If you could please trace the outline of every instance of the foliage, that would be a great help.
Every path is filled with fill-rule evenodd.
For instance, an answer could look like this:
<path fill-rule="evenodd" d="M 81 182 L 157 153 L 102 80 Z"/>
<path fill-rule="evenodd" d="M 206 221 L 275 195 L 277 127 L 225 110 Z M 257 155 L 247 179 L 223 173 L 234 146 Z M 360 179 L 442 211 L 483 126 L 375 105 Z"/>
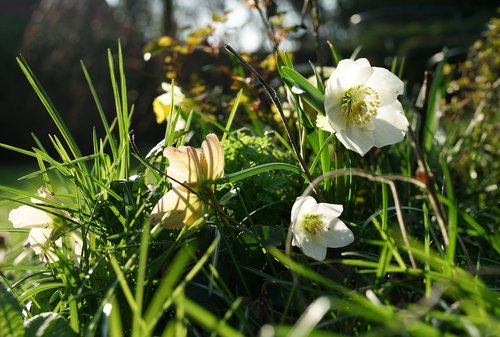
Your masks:
<path fill-rule="evenodd" d="M 246 219 L 243 223 L 276 226 L 288 221 L 291 205 L 298 194 L 300 186 L 298 177 L 282 171 L 268 171 L 234 183 L 227 183 L 219 186 L 219 190 L 224 194 L 235 188 L 238 197 L 232 198 L 225 206 L 232 217 L 236 219 Z M 294 163 L 294 159 L 288 151 L 282 149 L 273 139 L 272 134 L 260 137 L 248 134 L 243 131 L 237 131 L 233 137 L 229 137 L 222 145 L 225 153 L 226 167 L 226 172 L 236 172 L 263 164 L 277 162 Z"/>
<path fill-rule="evenodd" d="M 467 59 L 451 74 L 460 76 L 453 80 L 448 87 L 449 96 L 445 106 L 443 126 L 447 136 L 446 141 L 447 146 L 450 150 L 447 157 L 456 185 L 477 186 L 472 190 L 457 191 L 464 201 L 469 200 L 474 202 L 467 205 L 480 209 L 486 207 L 485 200 L 498 200 L 499 194 L 497 184 L 499 179 L 491 172 L 499 172 L 500 164 L 497 159 L 500 154 L 500 117 L 498 113 L 500 106 L 500 86 L 498 82 L 498 75 L 500 71 L 500 59 L 497 52 L 500 45 L 500 19 L 494 18 L 488 23 L 488 30 L 483 33 L 483 37 L 475 42 L 469 51 Z M 475 193 L 475 197 L 471 198 L 471 193 Z"/>

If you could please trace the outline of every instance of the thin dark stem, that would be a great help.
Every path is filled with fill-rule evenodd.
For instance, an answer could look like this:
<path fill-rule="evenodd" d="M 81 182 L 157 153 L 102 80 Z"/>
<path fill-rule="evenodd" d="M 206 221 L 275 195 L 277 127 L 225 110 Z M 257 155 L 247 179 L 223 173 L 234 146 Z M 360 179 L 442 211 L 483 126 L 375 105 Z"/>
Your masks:
<path fill-rule="evenodd" d="M 266 17 L 263 12 L 259 4 L 259 1 L 255 1 L 256 4 L 255 7 L 261 19 L 266 27 L 267 34 L 272 44 L 272 45 L 274 52 L 278 52 L 277 51 L 278 44 L 274 36 L 274 32 L 273 27 L 271 23 Z"/>
<path fill-rule="evenodd" d="M 247 62 L 229 45 L 225 45 L 226 50 L 228 50 L 233 56 L 237 58 L 240 63 L 251 73 L 256 77 L 259 82 L 264 88 L 273 103 L 278 111 L 284 127 L 291 146 L 306 176 L 309 183 L 313 182 L 313 177 L 312 177 L 308 168 L 292 136 L 289 128 L 278 96 L 275 90 L 266 83 L 266 82 L 254 68 Z M 313 186 L 313 190 L 319 199 L 324 199 L 316 188 L 317 187 Z"/>

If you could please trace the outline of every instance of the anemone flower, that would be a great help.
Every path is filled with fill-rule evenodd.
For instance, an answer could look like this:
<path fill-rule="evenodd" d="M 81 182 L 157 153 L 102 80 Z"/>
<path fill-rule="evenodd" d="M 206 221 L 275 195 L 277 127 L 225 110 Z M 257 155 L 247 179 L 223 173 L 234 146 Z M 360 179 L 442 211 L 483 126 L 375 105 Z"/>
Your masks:
<path fill-rule="evenodd" d="M 39 199 L 33 197 L 30 201 L 38 207 L 26 205 L 21 206 L 10 211 L 9 218 L 15 228 L 26 228 L 30 229 L 28 240 L 30 246 L 39 257 L 42 262 L 57 262 L 59 258 L 55 250 L 56 248 L 62 249 L 64 245 L 63 240 L 71 247 L 73 256 L 78 264 L 81 257 L 83 244 L 82 235 L 80 230 L 73 230 L 69 231 L 70 227 L 69 221 L 70 217 L 69 213 L 59 208 L 47 205 L 43 200 L 62 205 L 59 199 L 50 193 L 46 188 L 43 187 L 38 190 Z"/>
<path fill-rule="evenodd" d="M 318 127 L 335 134 L 338 140 L 347 148 L 358 153 L 362 156 L 368 152 L 372 147 L 381 147 L 402 141 L 407 131 L 409 123 L 403 112 L 402 104 L 397 100 L 398 95 L 403 94 L 404 84 L 398 77 L 386 69 L 377 67 L 371 67 L 367 59 L 341 60 L 329 79 L 326 86 L 324 100 L 326 116 L 318 115 L 317 122 Z"/>
<path fill-rule="evenodd" d="M 172 187 L 158 202 L 153 209 L 151 213 L 151 220 L 153 224 L 161 223 L 164 227 L 169 228 L 195 227 L 199 225 L 203 224 L 205 215 L 208 210 L 208 206 L 199 196 L 199 194 L 204 194 L 208 188 L 213 193 L 213 185 L 214 181 L 224 176 L 224 154 L 218 138 L 215 134 L 208 134 L 200 149 L 189 146 L 182 146 L 178 148 L 172 147 L 168 147 L 163 151 L 169 162 L 167 170 L 167 174 Z"/>
<path fill-rule="evenodd" d="M 317 203 L 313 197 L 308 196 L 306 197 L 298 197 L 293 205 L 291 215 L 291 227 L 293 236 L 292 245 L 300 247 L 304 254 L 318 261 L 324 260 L 326 256 L 327 248 L 338 248 L 346 246 L 353 242 L 354 238 L 352 231 L 338 218 L 343 210 L 343 206 L 334 204 L 324 203 Z"/>

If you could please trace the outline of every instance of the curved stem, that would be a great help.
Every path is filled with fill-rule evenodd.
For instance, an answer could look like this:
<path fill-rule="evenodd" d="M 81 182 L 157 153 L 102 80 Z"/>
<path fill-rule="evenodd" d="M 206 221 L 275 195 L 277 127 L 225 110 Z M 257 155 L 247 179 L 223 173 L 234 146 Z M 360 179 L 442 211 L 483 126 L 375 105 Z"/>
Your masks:
<path fill-rule="evenodd" d="M 278 111 L 291 146 L 306 176 L 309 183 L 313 182 L 313 178 L 306 163 L 301 155 L 297 145 L 293 138 L 290 130 L 286 122 L 286 118 L 283 111 L 279 98 L 275 90 L 266 83 L 266 82 L 254 68 L 247 62 L 229 45 L 225 45 L 226 50 L 228 50 L 233 56 L 237 58 L 240 63 L 251 73 L 256 77 L 259 82 L 263 87 Z M 318 189 L 314 185 L 312 189 L 319 199 L 324 199 Z"/>

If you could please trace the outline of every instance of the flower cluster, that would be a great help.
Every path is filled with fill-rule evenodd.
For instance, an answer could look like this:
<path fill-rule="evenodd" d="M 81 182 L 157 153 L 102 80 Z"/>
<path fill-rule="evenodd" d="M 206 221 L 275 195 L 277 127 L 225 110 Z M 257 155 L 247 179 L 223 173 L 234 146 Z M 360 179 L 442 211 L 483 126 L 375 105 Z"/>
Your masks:
<path fill-rule="evenodd" d="M 210 188 L 214 181 L 224 176 L 224 154 L 218 138 L 215 134 L 208 134 L 200 149 L 189 146 L 182 146 L 178 148 L 169 146 L 164 151 L 164 156 L 168 159 L 169 163 L 167 174 L 172 187 L 158 202 L 155 206 L 151 214 L 151 221 L 154 223 L 160 223 L 167 228 L 181 228 L 185 226 L 193 226 L 203 224 L 208 205 L 199 197 L 206 187 Z"/>

